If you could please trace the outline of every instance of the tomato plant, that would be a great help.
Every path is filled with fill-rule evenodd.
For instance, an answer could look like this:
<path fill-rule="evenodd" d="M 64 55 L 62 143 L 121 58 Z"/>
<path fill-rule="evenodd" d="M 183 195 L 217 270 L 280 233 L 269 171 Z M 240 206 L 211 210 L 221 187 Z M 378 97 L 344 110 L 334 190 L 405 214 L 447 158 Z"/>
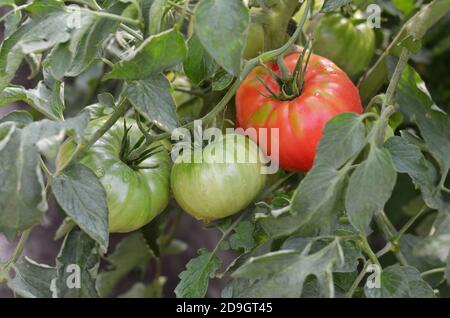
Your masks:
<path fill-rule="evenodd" d="M 240 211 L 252 202 L 264 187 L 265 181 L 265 175 L 261 173 L 262 165 L 261 161 L 262 155 L 256 144 L 241 135 L 228 134 L 224 137 L 208 145 L 204 149 L 195 151 L 201 152 L 203 159 L 201 163 L 195 163 L 195 157 L 201 155 L 194 152 L 188 152 L 178 157 L 172 170 L 171 180 L 172 188 L 175 198 L 182 208 L 198 219 L 209 221 L 228 216 Z M 230 159 L 228 164 L 226 158 L 234 158 L 240 155 L 244 159 L 240 163 Z"/>
<path fill-rule="evenodd" d="M 291 97 L 286 100 L 280 100 L 268 95 L 269 88 L 277 95 L 280 91 L 280 87 L 269 71 L 261 67 L 254 69 L 244 81 L 237 92 L 236 97 L 237 123 L 245 129 L 250 127 L 268 129 L 279 128 L 279 160 L 282 167 L 289 170 L 308 171 L 312 166 L 315 157 L 316 149 L 321 137 L 323 129 L 328 121 L 336 115 L 345 112 L 363 113 L 358 90 L 345 73 L 330 61 L 320 56 L 312 54 L 304 75 L 304 82 L 299 95 Z M 284 58 L 287 68 L 293 73 L 302 53 L 292 53 Z M 268 66 L 281 77 L 280 69 L 275 63 Z M 267 153 L 271 153 L 270 147 L 275 147 L 274 142 L 269 137 Z"/>
<path fill-rule="evenodd" d="M 450 131 L 448 75 L 448 37 L 450 4 L 448 0 L 399 1 L 291 0 L 9 0 L 0 3 L 0 297 L 61 298 L 132 297 L 142 298 L 219 296 L 234 298 L 423 298 L 450 298 L 450 178 Z M 277 304 L 254 302 L 225 308 L 240 311 L 278 312 Z M 177 313 L 206 309 L 183 300 Z"/>

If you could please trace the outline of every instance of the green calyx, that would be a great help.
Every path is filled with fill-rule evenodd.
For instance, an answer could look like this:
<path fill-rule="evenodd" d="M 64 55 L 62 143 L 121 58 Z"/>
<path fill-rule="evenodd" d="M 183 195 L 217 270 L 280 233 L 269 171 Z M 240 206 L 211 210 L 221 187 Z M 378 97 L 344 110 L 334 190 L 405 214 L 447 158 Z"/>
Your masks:
<path fill-rule="evenodd" d="M 309 40 L 303 49 L 295 67 L 292 73 L 288 68 L 282 55 L 277 59 L 277 64 L 280 70 L 281 77 L 274 72 L 270 67 L 262 63 L 261 66 L 265 68 L 278 84 L 279 88 L 279 93 L 275 93 L 263 79 L 258 76 L 258 79 L 264 86 L 269 93 L 268 94 L 260 92 L 264 96 L 283 101 L 292 100 L 300 96 L 304 85 L 305 75 L 308 64 L 312 53 L 311 44 Z"/>

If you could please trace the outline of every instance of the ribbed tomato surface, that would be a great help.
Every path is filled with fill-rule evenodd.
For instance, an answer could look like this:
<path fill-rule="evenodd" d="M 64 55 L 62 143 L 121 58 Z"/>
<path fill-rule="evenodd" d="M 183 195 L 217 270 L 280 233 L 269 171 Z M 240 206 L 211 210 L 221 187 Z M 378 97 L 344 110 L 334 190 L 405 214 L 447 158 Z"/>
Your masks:
<path fill-rule="evenodd" d="M 268 128 L 268 141 L 265 145 L 260 142 L 260 146 L 268 155 L 272 154 L 276 141 L 271 136 L 270 128 L 279 128 L 279 163 L 282 168 L 295 171 L 307 171 L 312 167 L 318 144 L 322 135 L 322 131 L 327 122 L 336 115 L 345 112 L 362 113 L 363 109 L 361 103 L 358 90 L 343 70 L 329 60 L 318 55 L 312 54 L 306 70 L 301 95 L 291 100 L 283 101 L 267 96 L 269 93 L 259 79 L 258 75 L 276 94 L 280 91 L 279 86 L 266 69 L 260 66 L 254 69 L 242 83 L 236 95 L 236 108 L 238 125 L 245 129 L 252 127 L 258 131 L 262 128 Z M 292 73 L 301 53 L 295 52 L 284 57 L 287 66 Z M 280 75 L 279 67 L 274 63 L 267 65 Z M 257 141 L 258 137 L 252 136 Z"/>

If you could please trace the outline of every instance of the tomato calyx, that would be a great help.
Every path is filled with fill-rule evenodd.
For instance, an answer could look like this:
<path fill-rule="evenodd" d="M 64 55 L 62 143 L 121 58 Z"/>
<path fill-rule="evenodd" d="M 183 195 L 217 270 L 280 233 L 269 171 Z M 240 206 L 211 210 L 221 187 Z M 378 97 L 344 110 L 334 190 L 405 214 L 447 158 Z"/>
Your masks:
<path fill-rule="evenodd" d="M 277 64 L 281 74 L 281 77 L 277 74 L 268 66 L 263 63 L 260 64 L 273 78 L 279 86 L 279 93 L 275 93 L 263 79 L 257 74 L 257 78 L 263 85 L 269 94 L 259 91 L 260 94 L 268 98 L 284 101 L 293 100 L 301 95 L 304 83 L 306 70 L 308 64 L 312 53 L 312 43 L 308 40 L 301 53 L 293 72 L 291 73 L 284 60 L 284 56 L 280 56 L 277 60 Z"/>
<path fill-rule="evenodd" d="M 129 135 L 129 132 L 132 126 L 127 126 L 125 118 L 124 119 L 124 132 L 121 143 L 121 147 L 119 155 L 120 160 L 126 164 L 134 170 L 153 169 L 158 167 L 160 165 L 156 164 L 153 165 L 143 164 L 145 160 L 163 151 L 163 146 L 160 144 L 152 145 L 137 158 L 135 159 L 130 159 L 130 155 L 133 151 L 137 149 L 143 144 L 146 139 L 144 134 L 135 144 L 131 145 L 131 139 Z M 141 125 L 138 126 L 141 128 Z M 148 132 L 145 133 L 148 134 Z"/>

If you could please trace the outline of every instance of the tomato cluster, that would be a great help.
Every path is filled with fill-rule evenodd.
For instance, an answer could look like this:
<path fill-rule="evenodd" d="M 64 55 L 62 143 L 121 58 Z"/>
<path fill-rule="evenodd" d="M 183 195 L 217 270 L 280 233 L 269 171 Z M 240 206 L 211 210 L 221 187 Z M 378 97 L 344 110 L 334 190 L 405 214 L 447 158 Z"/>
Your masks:
<path fill-rule="evenodd" d="M 125 130 L 120 120 L 93 145 L 81 161 L 96 174 L 106 190 L 109 213 L 110 232 L 130 232 L 147 224 L 168 205 L 171 189 L 175 199 L 184 210 L 196 218 L 207 222 L 232 215 L 243 209 L 253 201 L 264 188 L 266 177 L 262 172 L 264 165 L 261 160 L 265 155 L 273 155 L 276 146 L 279 157 L 271 157 L 282 169 L 305 172 L 311 169 L 324 126 L 335 115 L 345 112 L 363 113 L 359 92 L 344 70 L 354 76 L 367 66 L 373 54 L 374 41 L 373 32 L 362 25 L 354 25 L 347 19 L 338 14 L 329 14 L 322 18 L 317 28 L 315 40 L 313 44 L 314 49 L 335 61 L 343 70 L 329 59 L 312 53 L 307 61 L 303 61 L 300 49 L 284 57 L 284 74 L 280 69 L 279 62 L 256 67 L 241 84 L 236 94 L 236 105 L 237 125 L 245 129 L 252 128 L 257 132 L 249 138 L 236 134 L 225 135 L 203 148 L 185 151 L 179 155 L 172 165 L 168 152 L 159 142 L 149 147 L 161 149 L 136 166 L 127 161 L 123 153 L 124 133 L 130 144 L 135 144 L 143 137 L 137 125 L 132 119 L 127 119 L 129 127 Z M 244 54 L 246 58 L 251 58 L 263 50 L 264 31 L 260 25 L 251 24 L 250 34 Z M 284 78 L 286 71 L 294 74 L 297 65 L 301 65 L 302 76 L 294 95 L 284 95 L 286 87 L 280 84 L 280 79 Z M 69 140 L 63 144 L 57 161 L 62 164 L 76 147 L 75 141 Z M 108 118 L 101 118 L 91 122 L 87 131 L 88 136 L 98 129 Z M 220 160 L 213 155 L 224 154 L 226 158 L 236 158 L 239 152 L 246 158 L 245 162 Z M 258 138 L 263 128 L 268 141 L 264 144 Z M 345 55 L 349 48 L 359 52 L 351 58 Z M 174 92 L 176 101 L 187 99 L 182 93 Z M 273 129 L 277 129 L 277 135 L 270 134 Z M 198 157 L 202 158 L 201 162 L 195 161 Z"/>

